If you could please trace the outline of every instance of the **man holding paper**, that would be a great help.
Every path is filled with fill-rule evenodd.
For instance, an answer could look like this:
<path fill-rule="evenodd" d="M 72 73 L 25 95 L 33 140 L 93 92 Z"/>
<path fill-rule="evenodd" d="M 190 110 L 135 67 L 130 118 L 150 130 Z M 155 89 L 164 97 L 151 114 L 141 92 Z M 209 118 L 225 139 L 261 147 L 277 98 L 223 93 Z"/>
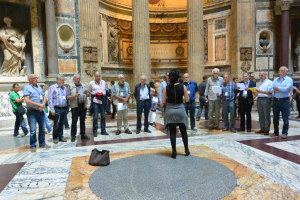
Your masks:
<path fill-rule="evenodd" d="M 272 84 L 272 80 L 267 79 L 267 73 L 263 71 L 262 70 L 259 74 L 260 80 L 258 84 L 258 88 L 257 92 L 252 93 L 258 96 L 257 101 L 257 106 L 259 117 L 260 126 L 260 130 L 254 133 L 260 134 L 269 135 L 270 126 L 271 122 L 270 117 L 272 98 L 272 93 L 268 92 Z"/>
<path fill-rule="evenodd" d="M 208 78 L 206 87 L 205 92 L 205 101 L 208 101 L 209 103 L 209 126 L 208 130 L 217 129 L 215 130 L 220 130 L 219 125 L 219 121 L 221 102 L 221 98 L 217 96 L 215 92 L 213 91 L 216 91 L 216 86 L 220 87 L 223 83 L 223 78 L 218 76 L 219 74 L 219 70 L 220 69 L 216 68 L 212 70 L 213 76 L 213 77 Z M 220 93 L 220 89 L 218 89 Z M 215 118 L 214 116 L 215 113 Z"/>
<path fill-rule="evenodd" d="M 243 81 L 242 81 L 236 85 L 238 85 L 237 90 L 239 90 L 239 103 L 240 117 L 241 115 L 240 122 L 240 127 L 239 131 L 245 131 L 245 113 L 247 116 L 247 132 L 251 132 L 251 114 L 252 106 L 254 105 L 253 94 L 251 90 L 248 89 L 256 87 L 256 83 L 253 81 L 251 81 L 248 73 L 243 73 Z"/>
<path fill-rule="evenodd" d="M 87 106 L 87 98 L 91 95 L 87 93 L 87 89 L 86 85 L 80 82 L 81 78 L 79 74 L 75 74 L 73 78 L 73 83 L 69 85 L 67 98 L 69 99 L 70 103 L 71 111 L 72 115 L 71 134 L 71 142 L 75 142 L 76 138 L 77 128 L 77 122 L 79 117 L 80 119 L 80 131 L 81 139 L 85 139 L 87 140 L 91 139 L 86 135 L 85 118 L 86 118 Z"/>
<path fill-rule="evenodd" d="M 118 76 L 120 81 L 114 84 L 116 85 L 112 86 L 111 91 L 113 94 L 114 99 L 114 103 L 117 107 L 117 114 L 118 118 L 117 119 L 117 130 L 118 128 L 116 135 L 117 135 L 121 134 L 122 122 L 122 118 L 124 125 L 125 133 L 129 134 L 133 134 L 132 133 L 129 129 L 128 116 L 128 102 L 130 98 L 131 94 L 131 91 L 128 83 L 126 81 L 125 83 L 125 78 L 123 74 L 121 74 Z"/>

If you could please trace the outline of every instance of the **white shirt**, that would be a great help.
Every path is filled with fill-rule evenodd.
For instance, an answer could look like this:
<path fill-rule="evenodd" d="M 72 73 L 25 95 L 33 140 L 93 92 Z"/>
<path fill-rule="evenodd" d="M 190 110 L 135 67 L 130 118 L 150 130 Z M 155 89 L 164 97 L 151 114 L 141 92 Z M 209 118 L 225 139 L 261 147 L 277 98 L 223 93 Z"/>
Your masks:
<path fill-rule="evenodd" d="M 264 92 L 268 92 L 270 87 L 272 86 L 272 81 L 268 79 L 265 79 L 263 82 L 261 81 L 258 82 L 257 86 L 258 90 L 262 90 Z M 263 97 L 272 98 L 272 95 L 262 94 L 264 93 L 258 93 L 258 97 Z"/>
<path fill-rule="evenodd" d="M 91 81 L 89 84 L 88 90 L 92 95 L 96 95 L 96 93 L 102 91 L 104 96 L 105 94 L 106 96 L 106 82 L 104 80 L 100 80 L 100 81 L 99 85 L 96 81 Z M 93 99 L 94 104 L 95 103 L 102 104 L 102 101 L 97 99 L 95 96 Z"/>

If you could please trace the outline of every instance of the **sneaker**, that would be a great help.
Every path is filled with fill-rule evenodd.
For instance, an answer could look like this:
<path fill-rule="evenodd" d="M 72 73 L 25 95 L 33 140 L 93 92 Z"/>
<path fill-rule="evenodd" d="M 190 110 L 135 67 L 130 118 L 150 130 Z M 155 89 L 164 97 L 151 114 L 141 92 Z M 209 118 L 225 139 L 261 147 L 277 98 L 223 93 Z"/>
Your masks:
<path fill-rule="evenodd" d="M 30 137 L 30 134 L 28 133 L 25 135 L 23 136 L 27 137 Z"/>
<path fill-rule="evenodd" d="M 196 118 L 196 121 L 199 121 L 200 119 L 201 118 Z"/>
<path fill-rule="evenodd" d="M 38 146 L 41 148 L 51 148 L 51 146 L 49 145 L 46 145 L 42 146 Z"/>
<path fill-rule="evenodd" d="M 36 148 L 30 148 L 31 153 L 32 152 L 36 152 Z"/>
<path fill-rule="evenodd" d="M 63 138 L 59 139 L 60 142 L 67 142 L 67 140 Z"/>
<path fill-rule="evenodd" d="M 20 135 L 18 135 L 13 137 L 18 138 L 23 137 Z"/>
<path fill-rule="evenodd" d="M 70 130 L 70 127 L 66 127 L 65 130 Z"/>
<path fill-rule="evenodd" d="M 57 139 L 53 139 L 53 143 L 56 144 L 58 143 L 58 140 Z"/>
<path fill-rule="evenodd" d="M 52 131 L 47 133 L 50 135 L 52 135 Z"/>
<path fill-rule="evenodd" d="M 196 131 L 197 131 L 197 128 L 193 127 L 195 128 L 190 129 Z"/>

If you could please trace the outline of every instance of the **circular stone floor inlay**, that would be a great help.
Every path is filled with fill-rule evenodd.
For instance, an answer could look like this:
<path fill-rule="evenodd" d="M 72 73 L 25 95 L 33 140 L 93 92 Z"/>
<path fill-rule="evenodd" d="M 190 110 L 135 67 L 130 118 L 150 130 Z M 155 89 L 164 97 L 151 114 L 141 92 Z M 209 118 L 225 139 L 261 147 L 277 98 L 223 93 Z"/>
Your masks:
<path fill-rule="evenodd" d="M 232 190 L 236 187 L 237 181 L 234 173 L 227 167 L 217 162 L 205 158 L 194 156 L 184 156 L 178 155 L 176 159 L 172 159 L 169 155 L 157 154 L 148 154 L 124 158 L 111 162 L 111 164 L 105 167 L 101 167 L 92 174 L 89 181 L 90 188 L 100 199 L 108 200 L 117 199 L 115 200 L 125 199 L 203 199 L 207 200 L 212 199 L 221 199 L 230 194 Z"/>

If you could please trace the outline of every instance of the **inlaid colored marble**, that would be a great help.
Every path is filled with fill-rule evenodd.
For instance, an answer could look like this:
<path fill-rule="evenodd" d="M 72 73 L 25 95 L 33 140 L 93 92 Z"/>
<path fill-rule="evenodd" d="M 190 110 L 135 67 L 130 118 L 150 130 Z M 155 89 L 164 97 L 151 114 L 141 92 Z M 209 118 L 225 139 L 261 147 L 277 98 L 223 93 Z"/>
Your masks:
<path fill-rule="evenodd" d="M 265 176 L 241 164 L 222 155 L 203 145 L 189 147 L 192 154 L 198 156 L 210 159 L 220 163 L 224 165 L 234 172 L 238 181 L 238 185 L 229 196 L 228 196 L 223 199 L 264 199 L 268 198 L 275 199 L 296 199 L 300 198 L 300 195 L 296 192 L 271 180 Z M 78 157 L 73 159 L 71 167 L 70 173 L 65 192 L 64 199 L 79 199 L 84 197 L 86 199 L 101 199 L 94 194 L 93 194 L 89 186 L 89 179 L 92 174 L 98 167 L 88 165 L 89 156 L 85 156 L 83 157 Z M 166 154 L 168 157 L 171 153 L 171 149 L 156 149 L 152 150 L 138 151 L 123 153 L 118 153 L 110 154 L 111 163 L 115 160 L 127 157 L 145 154 Z M 178 150 L 178 154 L 185 154 L 182 147 Z"/>

